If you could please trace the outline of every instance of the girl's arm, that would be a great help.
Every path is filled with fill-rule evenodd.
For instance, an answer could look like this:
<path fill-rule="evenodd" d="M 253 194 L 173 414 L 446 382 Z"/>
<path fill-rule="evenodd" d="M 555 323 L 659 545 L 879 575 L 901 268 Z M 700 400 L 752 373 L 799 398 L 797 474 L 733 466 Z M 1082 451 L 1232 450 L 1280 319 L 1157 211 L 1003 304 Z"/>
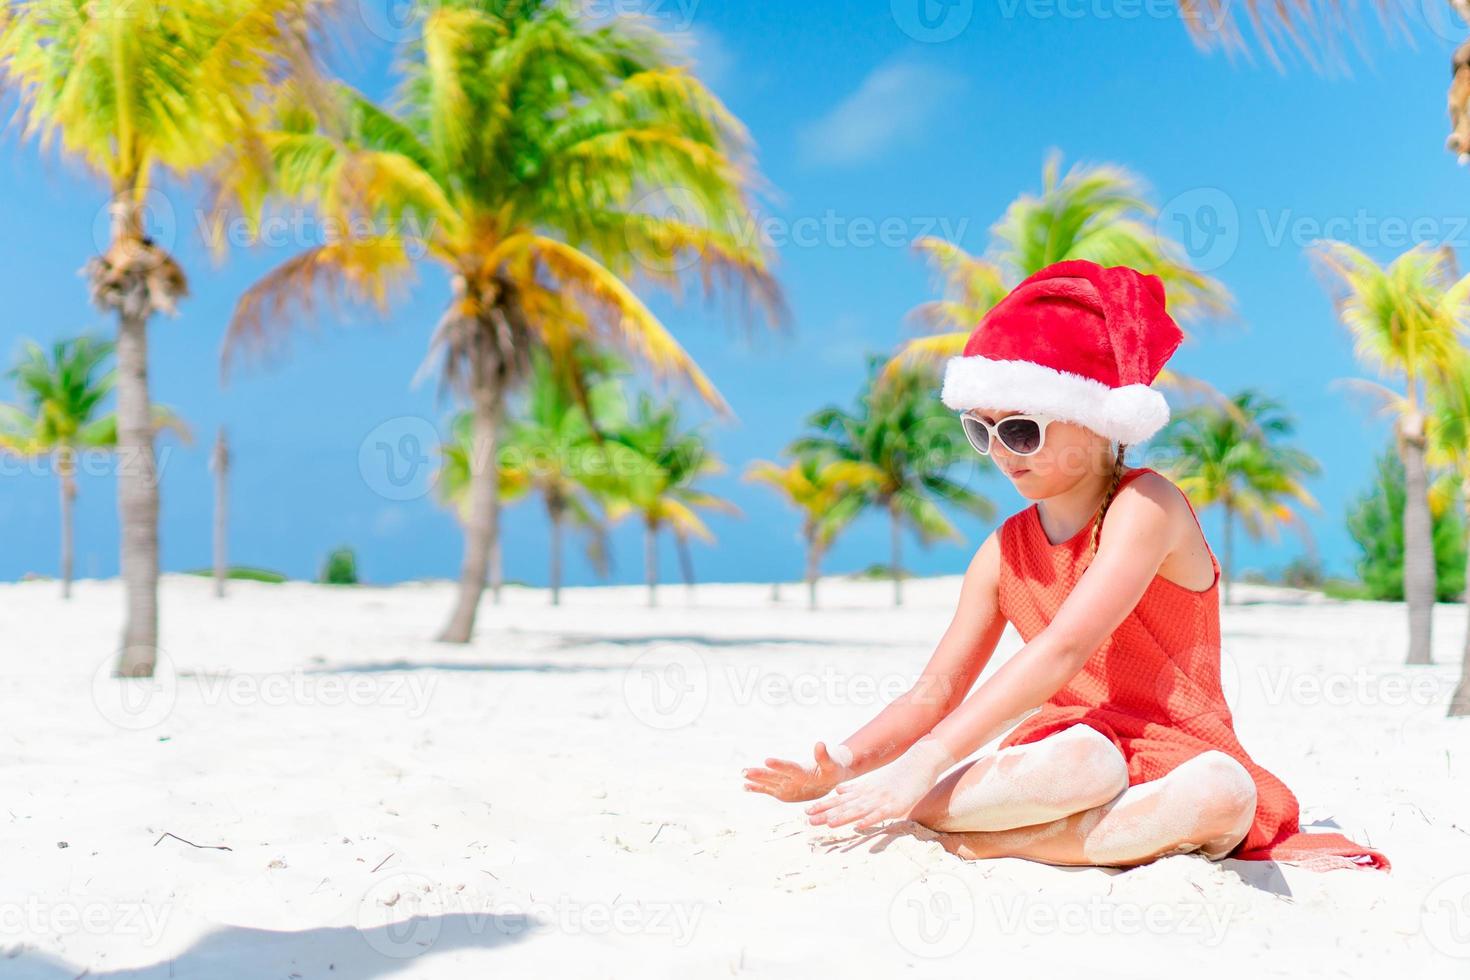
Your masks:
<path fill-rule="evenodd" d="M 992 532 L 977 550 L 964 576 L 955 614 L 915 685 L 884 707 L 872 720 L 830 750 L 824 742 L 816 742 L 813 765 L 772 758 L 766 760 L 766 768 L 745 769 L 746 788 L 789 801 L 817 799 L 841 782 L 877 768 L 898 757 L 958 705 L 988 663 L 1006 624 L 998 606 L 1000 550 L 997 532 Z"/>
<path fill-rule="evenodd" d="M 1049 625 L 979 687 L 963 704 L 948 714 L 891 765 L 864 780 L 840 784 L 833 795 L 807 809 L 814 822 L 834 826 L 854 821 L 860 830 L 888 818 L 904 816 L 948 769 L 991 739 L 1000 726 L 1048 700 L 1080 671 L 1088 659 L 1135 607 L 1173 547 L 1180 523 L 1169 510 L 1179 492 L 1163 478 L 1145 474 L 1121 490 L 1106 512 L 1103 544 Z"/>
<path fill-rule="evenodd" d="M 847 779 L 881 767 L 899 756 L 958 706 L 992 657 L 1006 623 L 999 610 L 998 593 L 1000 550 L 997 532 L 989 534 L 965 571 L 955 612 L 950 623 L 917 681 L 910 689 L 888 704 L 879 714 L 838 746 L 851 754 Z"/>

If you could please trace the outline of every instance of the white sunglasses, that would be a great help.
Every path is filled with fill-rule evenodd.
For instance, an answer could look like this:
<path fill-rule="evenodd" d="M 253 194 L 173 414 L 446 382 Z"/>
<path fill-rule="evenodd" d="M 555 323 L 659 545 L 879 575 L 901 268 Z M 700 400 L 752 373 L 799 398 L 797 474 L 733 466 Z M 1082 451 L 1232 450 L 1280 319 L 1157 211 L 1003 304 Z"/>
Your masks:
<path fill-rule="evenodd" d="M 968 441 L 981 455 L 989 455 L 992 435 L 999 441 L 1010 454 L 1021 456 L 1032 456 L 1043 447 L 1047 426 L 1059 418 L 1045 413 L 1020 413 L 1007 416 L 994 423 L 987 421 L 968 410 L 961 413 L 961 423 Z"/>

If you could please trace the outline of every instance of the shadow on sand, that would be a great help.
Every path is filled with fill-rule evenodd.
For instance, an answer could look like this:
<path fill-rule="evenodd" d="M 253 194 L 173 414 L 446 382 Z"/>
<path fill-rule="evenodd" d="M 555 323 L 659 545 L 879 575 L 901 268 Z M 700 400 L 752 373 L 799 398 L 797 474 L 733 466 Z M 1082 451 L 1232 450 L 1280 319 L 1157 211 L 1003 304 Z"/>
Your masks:
<path fill-rule="evenodd" d="M 8 980 L 182 980 L 255 980 L 262 977 L 329 977 L 351 980 L 385 977 L 441 953 L 467 949 L 492 949 L 524 940 L 540 926 L 526 915 L 456 914 L 417 916 L 376 928 L 328 927 L 289 932 L 227 925 L 200 937 L 195 944 L 174 958 L 141 967 L 88 970 L 26 948 L 8 954 L 0 950 L 0 974 Z"/>

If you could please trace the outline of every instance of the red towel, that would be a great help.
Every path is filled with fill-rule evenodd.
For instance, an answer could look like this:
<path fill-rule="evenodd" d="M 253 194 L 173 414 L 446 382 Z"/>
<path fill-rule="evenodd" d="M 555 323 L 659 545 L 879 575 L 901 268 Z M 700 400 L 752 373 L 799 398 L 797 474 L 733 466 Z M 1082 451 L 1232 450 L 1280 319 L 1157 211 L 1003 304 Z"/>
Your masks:
<path fill-rule="evenodd" d="M 1271 860 L 1321 871 L 1344 868 L 1387 871 L 1391 869 L 1391 862 L 1382 852 L 1356 843 L 1337 833 L 1309 833 L 1298 830 L 1287 833 L 1265 846 L 1248 850 L 1237 849 L 1228 857 L 1244 860 Z"/>

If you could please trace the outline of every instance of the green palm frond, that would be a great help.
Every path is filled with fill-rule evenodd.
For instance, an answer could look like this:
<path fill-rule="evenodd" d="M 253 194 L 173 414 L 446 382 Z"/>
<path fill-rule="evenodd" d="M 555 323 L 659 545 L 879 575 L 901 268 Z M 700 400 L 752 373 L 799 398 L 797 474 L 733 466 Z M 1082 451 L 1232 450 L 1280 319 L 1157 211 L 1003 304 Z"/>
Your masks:
<path fill-rule="evenodd" d="M 116 375 L 105 366 L 113 351 L 113 344 L 86 335 L 54 342 L 49 351 L 34 342 L 26 344 L 15 367 L 8 373 L 16 385 L 23 404 L 9 407 L 0 421 L 0 437 L 11 450 L 29 455 L 43 455 L 58 451 L 115 445 L 115 433 L 109 440 L 105 428 L 112 418 L 101 414 L 101 405 L 113 388 Z"/>
<path fill-rule="evenodd" d="M 960 355 L 973 328 L 1018 282 L 1045 267 L 1069 259 L 1087 259 L 1106 266 L 1125 265 L 1160 278 L 1165 287 L 1170 313 L 1182 320 L 1229 315 L 1233 301 L 1223 283 L 1192 267 L 1182 246 L 1161 234 L 1153 221 L 1156 212 L 1142 179 L 1125 168 L 1111 164 L 1077 165 L 1062 176 L 1060 155 L 1053 150 L 1044 163 L 1041 194 L 1021 194 L 991 229 L 991 243 L 986 257 L 971 256 L 956 243 L 922 237 L 913 246 L 936 270 L 940 297 L 917 306 L 908 317 L 927 334 L 906 342 L 886 366 L 880 381 L 886 383 L 900 370 L 927 366 L 931 372 L 949 358 Z M 1168 372 L 1157 379 L 1158 386 L 1205 397 L 1221 405 L 1229 402 L 1205 382 Z"/>
<path fill-rule="evenodd" d="M 312 34 L 321 30 L 330 5 L 326 0 L 60 0 L 23 0 L 8 5 L 0 27 L 0 70 L 8 87 L 20 90 L 23 132 L 78 158 L 107 180 L 114 193 L 136 196 L 148 190 L 155 166 L 184 176 L 210 167 L 221 155 L 248 145 L 254 150 L 265 127 L 269 95 L 290 78 L 309 88 L 315 64 L 306 54 Z M 240 153 L 241 160 L 259 159 L 258 152 Z"/>
<path fill-rule="evenodd" d="M 1277 536 L 1280 525 L 1304 526 L 1293 508 L 1296 503 L 1313 510 L 1319 506 L 1305 485 L 1305 478 L 1321 473 L 1320 464 L 1305 452 L 1283 443 L 1294 434 L 1294 423 L 1280 402 L 1250 388 L 1232 396 L 1233 412 L 1209 403 L 1177 413 L 1162 430 L 1156 443 L 1172 460 L 1160 467 L 1182 490 L 1197 509 L 1223 505 L 1239 518 L 1252 537 Z"/>
<path fill-rule="evenodd" d="M 723 471 L 725 466 L 713 455 L 700 428 L 682 430 L 676 405 L 656 402 L 648 392 L 639 392 L 636 410 L 621 424 L 609 427 L 606 444 L 597 451 L 605 454 L 603 464 L 587 477 L 586 484 L 603 503 L 612 522 L 636 513 L 653 529 L 669 524 L 678 534 L 714 540 L 695 511 L 710 510 L 739 516 L 739 507 L 699 486 L 700 480 Z"/>
<path fill-rule="evenodd" d="M 742 234 L 760 184 L 748 133 L 722 103 L 674 57 L 663 38 L 622 21 L 596 25 L 562 3 L 442 1 L 429 8 L 401 61 L 402 81 L 386 109 L 345 87 L 333 88 L 329 112 L 296 98 L 265 137 L 278 194 L 313 207 L 336 226 L 371 228 L 365 236 L 291 260 L 244 295 L 228 330 L 227 351 L 246 346 L 260 352 L 281 341 L 317 291 L 382 306 L 387 282 L 399 282 L 422 258 L 442 265 L 450 276 L 454 293 L 433 342 L 432 354 L 451 388 L 473 376 L 466 363 L 494 340 L 513 387 L 529 369 L 529 350 L 543 349 L 560 358 L 575 339 L 614 349 L 650 366 L 655 376 L 681 381 L 720 413 L 730 411 L 714 387 L 637 295 L 632 282 L 640 277 L 676 292 L 696 278 L 707 295 L 725 289 L 779 325 L 786 313 L 763 243 Z M 243 181 L 241 200 L 254 200 Z"/>
<path fill-rule="evenodd" d="M 986 521 L 995 518 L 994 503 L 969 489 L 955 474 L 956 464 L 970 464 L 976 459 L 952 414 L 933 397 L 929 373 L 919 368 L 888 372 L 881 357 L 871 357 L 869 378 L 853 409 L 827 405 L 807 417 L 808 433 L 793 440 L 786 452 L 799 458 L 810 456 L 830 464 L 829 477 L 846 485 L 850 493 L 862 495 L 866 506 L 885 507 L 902 496 L 900 510 L 923 535 L 950 535 L 918 501 L 941 500 Z"/>
<path fill-rule="evenodd" d="M 1087 259 L 1103 265 L 1125 265 L 1159 277 L 1165 285 L 1171 314 L 1184 321 L 1199 316 L 1221 316 L 1230 312 L 1231 298 L 1223 284 L 1192 267 L 1181 245 L 1160 234 L 1153 224 L 1156 211 L 1142 177 L 1114 164 L 1078 164 L 1062 175 L 1060 154 L 1053 150 L 1044 163 L 1041 194 L 1022 194 L 992 229 L 994 261 L 1009 271 L 1013 283 L 1051 264 L 1069 259 Z"/>
<path fill-rule="evenodd" d="M 1470 276 L 1458 277 L 1446 253 L 1418 245 L 1383 267 L 1354 246 L 1342 242 L 1325 240 L 1313 243 L 1309 254 L 1331 294 L 1338 317 L 1350 333 L 1356 359 L 1381 374 L 1406 381 L 1406 407 L 1417 412 L 1422 404 L 1420 384 L 1433 382 L 1452 368 L 1470 334 Z"/>
<path fill-rule="evenodd" d="M 1429 416 L 1427 431 L 1426 460 L 1432 466 L 1444 467 L 1457 472 L 1466 492 L 1465 505 L 1470 508 L 1470 349 L 1465 349 L 1430 386 L 1428 394 Z"/>

